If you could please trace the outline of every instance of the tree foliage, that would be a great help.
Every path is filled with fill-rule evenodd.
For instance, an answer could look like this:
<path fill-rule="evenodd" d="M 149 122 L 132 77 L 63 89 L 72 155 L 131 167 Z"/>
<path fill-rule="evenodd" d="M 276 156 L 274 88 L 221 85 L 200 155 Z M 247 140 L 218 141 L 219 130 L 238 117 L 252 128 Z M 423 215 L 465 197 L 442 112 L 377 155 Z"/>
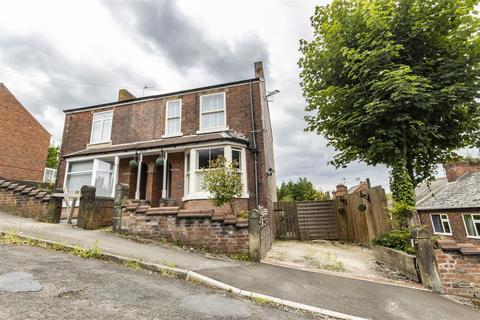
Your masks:
<path fill-rule="evenodd" d="M 229 162 L 224 157 L 220 157 L 209 162 L 209 169 L 203 169 L 203 176 L 202 187 L 210 193 L 210 198 L 214 205 L 218 207 L 228 203 L 230 206 L 233 213 L 235 213 L 234 203 L 235 199 L 241 196 L 243 187 L 240 174 L 238 171 L 238 165 L 237 161 Z"/>
<path fill-rule="evenodd" d="M 52 144 L 51 144 L 48 149 L 48 154 L 46 163 L 46 167 L 50 168 L 57 169 L 59 161 L 59 158 L 60 146 L 56 146 Z"/>
<path fill-rule="evenodd" d="M 478 145 L 480 122 L 479 102 L 480 46 L 479 19 L 475 7 L 479 1 L 465 0 L 333 0 L 330 5 L 317 7 L 314 16 L 310 19 L 315 35 L 311 41 L 301 40 L 300 49 L 302 56 L 298 63 L 301 69 L 301 84 L 307 103 L 307 130 L 323 134 L 338 152 L 331 163 L 338 167 L 346 166 L 350 162 L 359 160 L 371 165 L 384 164 L 392 169 L 391 181 L 394 200 L 415 203 L 413 187 L 432 176 L 438 163 L 443 163 L 455 156 L 455 150 L 462 147 Z"/>
<path fill-rule="evenodd" d="M 289 180 L 286 184 L 284 181 L 278 189 L 277 187 L 277 196 L 280 201 L 294 201 L 317 200 L 327 200 L 330 198 L 328 192 L 323 192 L 315 188 L 313 184 L 304 177 L 300 177 L 296 182 Z"/>

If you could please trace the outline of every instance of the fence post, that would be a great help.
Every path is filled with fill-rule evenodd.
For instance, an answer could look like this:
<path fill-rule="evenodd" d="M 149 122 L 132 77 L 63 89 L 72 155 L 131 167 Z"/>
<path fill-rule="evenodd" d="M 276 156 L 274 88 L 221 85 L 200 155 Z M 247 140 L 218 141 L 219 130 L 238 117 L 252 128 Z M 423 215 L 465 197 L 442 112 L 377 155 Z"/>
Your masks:
<path fill-rule="evenodd" d="M 423 229 L 417 227 L 412 230 L 412 238 L 414 241 L 416 252 L 416 260 L 419 271 L 421 282 L 427 287 L 431 288 L 433 292 L 440 293 L 444 292 L 442 284 L 440 277 L 438 273 L 434 249 L 433 244 L 427 231 Z"/>
<path fill-rule="evenodd" d="M 250 248 L 249 253 L 251 261 L 260 261 L 261 257 L 260 248 L 261 244 L 260 233 L 261 228 L 260 223 L 260 210 L 255 209 L 250 212 L 249 219 L 249 246 Z"/>
<path fill-rule="evenodd" d="M 117 185 L 116 184 L 115 193 L 114 211 L 113 218 L 113 232 L 120 233 L 121 231 L 122 206 L 124 199 L 128 198 L 129 189 L 129 185 L 127 184 L 121 183 Z"/>
<path fill-rule="evenodd" d="M 63 197 L 63 190 L 61 189 L 56 189 L 55 188 L 54 193 L 51 194 L 48 205 L 48 210 L 46 220 L 49 223 L 60 223 L 62 207 Z"/>
<path fill-rule="evenodd" d="M 83 185 L 80 191 L 81 195 L 79 204 L 79 208 L 77 220 L 77 227 L 85 229 L 93 229 L 93 222 L 95 211 L 95 200 L 96 188 L 92 186 Z"/>

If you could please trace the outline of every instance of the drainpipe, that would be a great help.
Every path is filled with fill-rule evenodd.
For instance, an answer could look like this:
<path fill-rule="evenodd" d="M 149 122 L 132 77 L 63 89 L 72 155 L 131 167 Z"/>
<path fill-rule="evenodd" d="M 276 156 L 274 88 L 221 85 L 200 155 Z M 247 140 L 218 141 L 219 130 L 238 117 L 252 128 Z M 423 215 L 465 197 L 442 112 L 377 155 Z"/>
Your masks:
<path fill-rule="evenodd" d="M 250 107 L 251 116 L 252 134 L 252 146 L 251 151 L 253 152 L 254 158 L 254 173 L 255 195 L 255 205 L 257 209 L 259 208 L 258 185 L 258 151 L 256 141 L 256 133 L 254 113 L 253 100 L 253 95 L 252 82 L 250 79 L 249 83 Z"/>

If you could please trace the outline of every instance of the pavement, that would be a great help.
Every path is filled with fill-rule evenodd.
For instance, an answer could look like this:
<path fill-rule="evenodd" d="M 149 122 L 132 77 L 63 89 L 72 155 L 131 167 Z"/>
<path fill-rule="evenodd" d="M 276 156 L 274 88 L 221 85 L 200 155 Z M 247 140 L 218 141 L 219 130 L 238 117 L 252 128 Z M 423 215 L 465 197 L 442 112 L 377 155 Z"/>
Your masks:
<path fill-rule="evenodd" d="M 168 246 L 149 244 L 142 244 L 100 231 L 88 231 L 65 225 L 45 224 L 0 212 L 0 231 L 18 231 L 21 235 L 44 239 L 79 246 L 92 246 L 96 241 L 103 252 L 133 258 L 147 262 L 174 265 L 178 268 L 194 272 L 212 280 L 244 290 L 299 303 L 309 306 L 367 319 L 423 319 L 427 320 L 450 319 L 480 319 L 480 312 L 429 291 L 332 275 L 258 263 L 246 262 L 210 257 L 203 254 L 190 252 Z"/>

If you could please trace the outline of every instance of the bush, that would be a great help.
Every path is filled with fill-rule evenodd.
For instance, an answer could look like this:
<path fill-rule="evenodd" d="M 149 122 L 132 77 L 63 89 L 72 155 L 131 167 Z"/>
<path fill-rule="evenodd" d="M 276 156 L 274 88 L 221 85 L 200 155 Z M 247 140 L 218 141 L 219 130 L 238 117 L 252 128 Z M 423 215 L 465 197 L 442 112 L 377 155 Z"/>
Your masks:
<path fill-rule="evenodd" d="M 411 247 L 411 231 L 407 229 L 400 230 L 392 230 L 386 233 L 379 236 L 372 241 L 373 244 L 390 248 L 398 250 L 403 251 L 410 254 L 415 254 L 415 251 L 413 247 Z"/>

